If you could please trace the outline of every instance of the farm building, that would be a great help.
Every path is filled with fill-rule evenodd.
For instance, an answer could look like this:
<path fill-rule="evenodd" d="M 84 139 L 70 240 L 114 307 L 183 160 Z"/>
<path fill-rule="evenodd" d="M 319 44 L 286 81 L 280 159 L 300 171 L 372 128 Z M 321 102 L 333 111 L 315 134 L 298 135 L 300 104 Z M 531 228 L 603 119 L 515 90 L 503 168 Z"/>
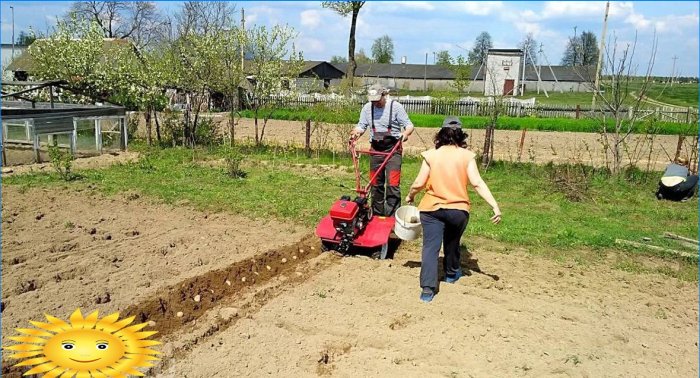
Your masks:
<path fill-rule="evenodd" d="M 539 88 L 549 91 L 582 92 L 592 90 L 593 67 L 577 67 L 538 65 L 539 66 L 526 65 L 524 81 L 522 75 L 521 50 L 505 50 L 497 49 L 491 56 L 491 62 L 500 68 L 500 82 L 497 86 L 502 92 L 506 83 L 505 79 L 513 81 L 506 84 L 514 86 L 512 94 L 517 94 L 522 80 L 526 91 L 533 91 Z M 409 64 L 389 64 L 371 63 L 358 65 L 355 76 L 365 85 L 379 83 L 387 87 L 402 90 L 452 90 L 455 77 L 454 71 L 448 67 L 439 65 Z M 486 94 L 486 69 L 479 66 L 472 66 L 470 72 L 470 81 L 467 91 Z M 345 63 L 333 65 L 344 73 L 348 65 Z M 332 80 L 331 85 L 336 85 L 340 80 Z M 504 66 L 502 61 L 507 61 L 510 66 Z M 541 81 L 537 79 L 540 73 Z"/>
<path fill-rule="evenodd" d="M 335 66 L 328 62 L 322 61 L 305 61 L 301 72 L 296 80 L 297 88 L 308 90 L 319 90 L 329 88 L 332 82 L 340 80 L 346 73 Z"/>
<path fill-rule="evenodd" d="M 371 63 L 368 64 L 358 64 L 355 74 L 355 77 L 362 81 L 362 85 L 370 85 L 376 83 L 382 84 L 386 87 L 407 90 L 450 90 L 456 74 L 448 67 L 440 65 L 408 64 L 393 64 Z M 347 71 L 348 63 L 343 63 L 334 65 L 343 72 Z M 336 81 L 331 84 L 337 84 Z"/>
<path fill-rule="evenodd" d="M 20 56 L 23 52 L 27 50 L 28 46 L 23 45 L 15 44 L 13 49 L 13 44 L 9 43 L 2 43 L 0 57 L 1 55 L 2 65 L 3 69 L 9 66 L 13 59 Z M 14 49 L 14 55 L 12 54 Z"/>
<path fill-rule="evenodd" d="M 507 96 L 517 95 L 519 86 L 523 51 L 518 49 L 489 49 L 486 61 L 479 69 L 485 71 L 484 82 L 484 95 L 488 96 L 501 95 Z"/>
<path fill-rule="evenodd" d="M 9 86 L 30 87 L 29 89 L 2 95 L 2 166 L 34 162 L 48 161 L 48 147 L 53 145 L 70 150 L 74 156 L 91 156 L 117 150 L 125 150 L 128 142 L 125 108 L 121 107 L 17 100 L 23 98 L 22 94 L 50 87 L 60 86 L 61 82 L 2 82 L 3 87 Z"/>

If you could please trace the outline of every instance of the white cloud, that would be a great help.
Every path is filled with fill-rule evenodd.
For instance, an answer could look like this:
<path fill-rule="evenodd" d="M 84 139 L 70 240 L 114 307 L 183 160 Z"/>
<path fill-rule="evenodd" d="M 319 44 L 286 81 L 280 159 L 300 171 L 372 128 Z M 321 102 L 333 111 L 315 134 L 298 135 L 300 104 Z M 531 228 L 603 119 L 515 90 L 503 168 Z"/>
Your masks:
<path fill-rule="evenodd" d="M 699 19 L 698 14 L 690 14 L 688 15 L 672 15 L 666 16 L 656 22 L 656 28 L 659 33 L 663 33 L 667 32 L 680 35 L 696 34 L 699 26 Z"/>
<path fill-rule="evenodd" d="M 406 9 L 419 10 L 430 11 L 435 10 L 435 5 L 427 1 L 396 1 L 391 4 L 395 4 L 402 8 Z"/>
<path fill-rule="evenodd" d="M 521 33 L 526 34 L 532 33 L 534 37 L 538 37 L 542 31 L 542 26 L 538 23 L 523 21 L 516 21 L 514 24 L 515 26 Z"/>
<path fill-rule="evenodd" d="M 448 8 L 452 8 L 458 11 L 467 13 L 472 15 L 481 16 L 486 16 L 501 10 L 504 8 L 503 1 L 465 1 L 467 2 L 449 3 Z"/>
<path fill-rule="evenodd" d="M 376 31 L 370 27 L 369 23 L 365 21 L 365 19 L 358 16 L 356 26 L 356 35 L 359 37 L 378 37 L 379 35 L 375 36 L 373 32 Z M 348 32 L 349 32 L 350 24 L 349 22 L 346 22 Z"/>
<path fill-rule="evenodd" d="M 540 19 L 573 18 L 585 18 L 602 17 L 604 15 L 606 3 L 602 2 L 572 1 L 552 1 L 546 2 L 542 10 L 539 14 L 528 14 L 528 16 L 533 16 Z M 634 12 L 634 5 L 630 2 L 610 2 L 609 17 L 623 17 Z"/>
<path fill-rule="evenodd" d="M 305 27 L 315 28 L 320 25 L 321 19 L 321 15 L 319 11 L 314 9 L 305 10 L 300 13 L 300 24 Z"/>
<path fill-rule="evenodd" d="M 625 18 L 625 23 L 632 25 L 636 29 L 647 29 L 654 24 L 643 15 L 634 13 L 632 13 Z"/>
<path fill-rule="evenodd" d="M 323 42 L 315 38 L 307 37 L 302 37 L 298 39 L 297 48 L 304 53 L 305 57 L 308 54 L 313 54 L 322 53 L 326 50 L 325 46 Z"/>
<path fill-rule="evenodd" d="M 283 19 L 282 14 L 280 9 L 267 6 L 257 6 L 250 9 L 249 12 L 246 8 L 246 23 L 251 25 L 257 22 L 263 24 L 268 25 L 272 25 L 280 23 L 284 23 L 279 21 Z"/>

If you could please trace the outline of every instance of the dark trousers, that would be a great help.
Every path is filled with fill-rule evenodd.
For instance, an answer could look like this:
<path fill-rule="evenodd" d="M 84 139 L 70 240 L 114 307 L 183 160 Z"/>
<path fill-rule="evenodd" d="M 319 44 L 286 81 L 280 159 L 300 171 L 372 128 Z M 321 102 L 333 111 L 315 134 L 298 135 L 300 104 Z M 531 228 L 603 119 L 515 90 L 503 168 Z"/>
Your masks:
<path fill-rule="evenodd" d="M 698 182 L 698 175 L 691 175 L 686 178 L 686 181 L 674 186 L 670 187 L 665 186 L 661 183 L 659 183 L 659 187 L 657 191 L 657 198 L 661 199 L 665 199 L 673 201 L 679 201 L 690 198 L 694 195 Z"/>
<path fill-rule="evenodd" d="M 402 160 L 402 156 L 400 152 L 396 152 L 389 160 L 387 164 L 384 168 L 371 183 L 372 187 L 372 208 L 373 214 L 380 216 L 392 216 L 400 205 L 401 201 L 400 181 Z M 370 178 L 375 174 L 385 159 L 385 156 L 379 155 L 372 155 L 370 158 Z"/>
<path fill-rule="evenodd" d="M 463 210 L 447 209 L 441 209 L 431 212 L 420 212 L 420 218 L 423 229 L 423 238 L 422 259 L 420 277 L 420 287 L 438 288 L 438 261 L 441 244 L 444 248 L 444 261 L 443 265 L 445 276 L 452 277 L 461 272 L 461 262 L 460 239 L 467 226 L 469 218 L 469 213 Z"/>

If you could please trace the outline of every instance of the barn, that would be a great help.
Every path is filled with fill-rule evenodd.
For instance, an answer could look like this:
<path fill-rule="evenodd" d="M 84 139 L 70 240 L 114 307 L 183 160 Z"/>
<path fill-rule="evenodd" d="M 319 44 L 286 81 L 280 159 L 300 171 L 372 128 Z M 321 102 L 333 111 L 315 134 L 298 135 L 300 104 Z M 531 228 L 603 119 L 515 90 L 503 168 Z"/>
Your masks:
<path fill-rule="evenodd" d="M 489 51 L 488 65 L 470 67 L 470 81 L 467 92 L 489 95 L 498 94 L 519 95 L 518 87 L 528 91 L 538 90 L 569 92 L 591 92 L 594 68 L 540 65 L 526 65 L 524 78 L 522 74 L 522 51 L 518 49 L 493 49 Z M 358 65 L 354 76 L 365 86 L 378 83 L 399 92 L 403 90 L 417 91 L 454 90 L 455 72 L 449 67 L 440 65 L 410 64 L 390 64 L 371 63 Z M 346 73 L 348 63 L 332 64 L 340 71 Z M 338 85 L 341 79 L 332 79 L 330 85 Z M 491 67 L 487 70 L 484 66 Z"/>

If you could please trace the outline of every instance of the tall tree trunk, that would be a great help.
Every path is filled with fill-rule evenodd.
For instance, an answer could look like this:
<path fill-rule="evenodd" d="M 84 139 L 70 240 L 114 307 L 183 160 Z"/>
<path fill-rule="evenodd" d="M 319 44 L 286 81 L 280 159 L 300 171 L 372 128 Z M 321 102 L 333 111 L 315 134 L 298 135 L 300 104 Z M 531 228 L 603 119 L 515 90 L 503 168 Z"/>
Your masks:
<path fill-rule="evenodd" d="M 237 99 L 237 96 L 233 95 L 229 98 L 230 105 L 229 131 L 230 137 L 230 146 L 234 146 L 235 142 L 235 126 L 236 126 L 235 122 L 236 106 L 234 105 Z"/>
<path fill-rule="evenodd" d="M 153 112 L 156 128 L 156 134 L 157 140 L 160 145 L 161 142 L 161 135 L 160 124 L 159 124 L 157 111 L 154 109 L 153 108 Z"/>
<path fill-rule="evenodd" d="M 152 127 L 151 112 L 151 108 L 149 105 L 144 113 L 144 115 L 146 126 L 146 133 L 147 143 L 149 146 L 152 145 Z"/>
<path fill-rule="evenodd" d="M 482 155 L 482 168 L 485 169 L 489 168 L 490 163 L 492 143 L 494 125 L 490 124 L 486 128 L 484 144 Z"/>
<path fill-rule="evenodd" d="M 254 113 L 254 123 L 255 137 L 255 141 L 256 145 L 259 145 L 259 141 L 258 124 L 258 108 L 256 105 Z"/>
<path fill-rule="evenodd" d="M 190 129 L 191 107 L 191 94 L 187 92 L 186 96 L 186 100 L 185 119 L 183 133 L 183 146 L 186 146 L 191 137 L 190 134 Z"/>
<path fill-rule="evenodd" d="M 353 7 L 351 26 L 349 39 L 348 52 L 349 68 L 346 75 L 349 80 L 351 87 L 354 87 L 354 79 L 357 66 L 355 59 L 355 45 L 356 23 L 360 8 L 353 5 Z"/>

